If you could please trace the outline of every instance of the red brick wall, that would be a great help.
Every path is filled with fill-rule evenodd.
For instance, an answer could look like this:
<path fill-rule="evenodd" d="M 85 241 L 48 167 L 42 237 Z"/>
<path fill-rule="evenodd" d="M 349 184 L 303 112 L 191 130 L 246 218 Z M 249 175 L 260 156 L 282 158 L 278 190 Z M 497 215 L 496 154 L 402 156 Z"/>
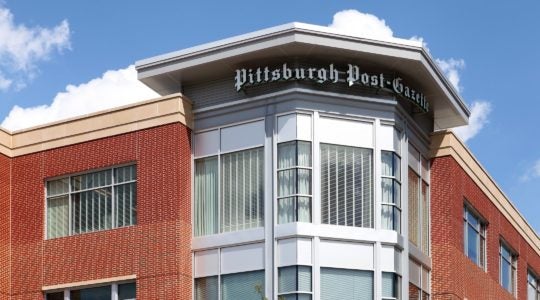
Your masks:
<path fill-rule="evenodd" d="M 12 247 L 11 258 L 12 276 L 11 287 L 12 299 L 42 299 L 41 286 L 136 274 L 137 278 L 137 299 L 191 299 L 191 271 L 190 170 L 190 130 L 178 123 L 153 128 L 18 157 L 12 159 Z M 137 162 L 137 226 L 84 234 L 49 240 L 44 240 L 44 183 L 47 178 L 122 164 L 129 162 Z M 4 234 L 3 215 L 0 211 L 0 240 Z M 4 177 L 0 158 L 0 180 Z M 0 201 L 3 201 L 3 190 L 0 186 Z M 0 272 L 0 292 L 3 286 Z"/>
<path fill-rule="evenodd" d="M 432 280 L 432 295 L 433 300 L 442 299 L 515 299 L 499 285 L 499 243 L 502 236 L 519 255 L 517 265 L 518 269 L 517 276 L 518 299 L 526 299 L 527 277 L 527 267 L 529 266 L 540 272 L 540 258 L 474 182 L 451 156 L 447 156 L 433 159 L 431 169 L 432 257 L 433 261 Z M 488 221 L 486 241 L 487 245 L 487 273 L 481 269 L 464 255 L 463 228 L 463 207 L 465 199 Z"/>
<path fill-rule="evenodd" d="M 0 299 L 6 299 L 9 294 L 10 264 L 9 266 L 10 258 L 9 254 L 10 246 L 10 212 L 9 208 L 10 198 L 10 188 L 11 180 L 10 182 L 11 163 L 10 159 L 4 155 L 0 155 Z"/>

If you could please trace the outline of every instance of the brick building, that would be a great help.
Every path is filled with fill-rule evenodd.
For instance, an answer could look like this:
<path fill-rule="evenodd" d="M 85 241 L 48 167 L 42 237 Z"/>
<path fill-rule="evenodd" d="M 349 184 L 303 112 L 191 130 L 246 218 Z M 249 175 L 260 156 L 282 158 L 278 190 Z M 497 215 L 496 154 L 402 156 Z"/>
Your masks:
<path fill-rule="evenodd" d="M 0 298 L 5 299 L 99 300 L 156 299 L 461 299 L 537 299 L 540 264 L 540 239 L 463 143 L 451 133 L 451 128 L 467 124 L 469 112 L 458 94 L 419 43 L 403 40 L 377 41 L 339 34 L 325 27 L 292 23 L 143 60 L 137 63 L 139 79 L 163 97 L 17 132 L 0 131 Z"/>

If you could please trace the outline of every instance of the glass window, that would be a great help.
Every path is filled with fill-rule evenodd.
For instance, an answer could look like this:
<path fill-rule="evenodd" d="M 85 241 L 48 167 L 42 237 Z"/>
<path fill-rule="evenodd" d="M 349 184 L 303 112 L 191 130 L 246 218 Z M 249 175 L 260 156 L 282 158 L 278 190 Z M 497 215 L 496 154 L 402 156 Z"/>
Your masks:
<path fill-rule="evenodd" d="M 472 261 L 483 269 L 485 268 L 485 225 L 476 214 L 472 212 L 473 211 L 466 206 L 464 208 L 464 249 L 465 253 Z"/>
<path fill-rule="evenodd" d="M 327 224 L 373 228 L 373 153 L 371 149 L 360 148 L 328 144 L 320 144 L 321 150 L 320 154 L 321 162 L 321 205 L 322 223 Z"/>
<path fill-rule="evenodd" d="M 131 283 L 119 284 L 118 287 L 118 300 L 135 300 L 136 298 L 136 286 L 135 281 Z"/>
<path fill-rule="evenodd" d="M 424 254 L 429 254 L 429 208 L 430 204 L 429 195 L 429 184 L 419 176 L 413 169 L 409 167 L 408 172 L 408 209 L 409 241 L 420 249 Z"/>
<path fill-rule="evenodd" d="M 214 276 L 210 277 L 196 278 L 195 280 L 195 300 L 218 300 L 218 276 Z"/>
<path fill-rule="evenodd" d="M 540 288 L 538 282 L 538 277 L 530 270 L 528 270 L 527 279 L 528 277 L 527 294 L 527 300 L 539 300 L 540 298 Z"/>
<path fill-rule="evenodd" d="M 85 289 L 73 290 L 70 291 L 70 300 L 111 300 L 112 295 L 111 292 L 111 286 L 104 286 L 100 287 L 90 288 Z"/>
<path fill-rule="evenodd" d="M 127 226 L 136 224 L 136 165 L 131 165 L 53 180 L 47 182 L 47 239 L 95 231 Z"/>
<path fill-rule="evenodd" d="M 287 267 L 281 267 L 278 271 L 278 299 L 288 300 L 291 299 L 311 299 L 312 283 L 312 274 L 310 266 L 291 266 Z"/>
<path fill-rule="evenodd" d="M 383 299 L 401 299 L 400 295 L 401 289 L 401 278 L 398 274 L 390 272 L 383 272 L 382 275 L 382 295 Z"/>
<path fill-rule="evenodd" d="M 311 142 L 305 141 L 292 141 L 279 144 L 278 149 L 277 177 L 278 183 L 278 224 L 294 222 L 311 222 L 311 198 L 312 192 L 311 181 L 312 168 Z"/>
<path fill-rule="evenodd" d="M 194 199 L 194 235 L 199 236 L 242 230 L 264 226 L 264 147 L 234 152 L 212 157 L 195 160 Z"/>
<path fill-rule="evenodd" d="M 50 293 L 46 294 L 46 300 L 64 300 L 64 292 L 62 291 L 60 292 Z"/>
<path fill-rule="evenodd" d="M 321 288 L 321 300 L 333 300 L 337 299 L 344 300 L 373 300 L 373 272 L 371 271 L 327 268 L 321 268 L 320 280 Z"/>
<path fill-rule="evenodd" d="M 393 230 L 400 232 L 401 228 L 401 199 L 400 164 L 401 160 L 395 153 L 387 151 L 382 151 L 381 155 L 382 165 L 382 176 L 381 180 L 382 188 L 382 228 Z"/>
<path fill-rule="evenodd" d="M 265 291 L 265 282 L 264 270 L 257 271 L 222 275 L 221 278 L 221 300 L 236 300 L 240 299 L 247 300 L 257 300 L 264 299 Z"/>
<path fill-rule="evenodd" d="M 515 291 L 516 261 L 516 257 L 513 253 L 506 245 L 501 242 L 500 247 L 500 284 L 511 294 L 515 295 Z"/>

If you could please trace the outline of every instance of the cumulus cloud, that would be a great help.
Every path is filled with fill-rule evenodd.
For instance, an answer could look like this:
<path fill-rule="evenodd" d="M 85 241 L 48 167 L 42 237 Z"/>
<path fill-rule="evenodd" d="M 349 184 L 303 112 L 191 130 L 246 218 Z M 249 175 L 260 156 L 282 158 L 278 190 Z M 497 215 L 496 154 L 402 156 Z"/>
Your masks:
<path fill-rule="evenodd" d="M 3 6 L 1 1 L 0 4 L 0 90 L 6 90 L 11 87 L 14 80 L 20 81 L 23 83 L 16 83 L 18 87 L 24 86 L 24 81 L 34 76 L 37 69 L 37 63 L 49 59 L 52 53 L 59 52 L 70 48 L 70 30 L 68 21 L 64 20 L 59 24 L 51 28 L 35 27 L 28 27 L 23 24 L 17 24 L 11 11 Z"/>
<path fill-rule="evenodd" d="M 539 159 L 535 161 L 530 168 L 526 170 L 524 174 L 520 177 L 520 181 L 524 182 L 529 181 L 535 178 L 540 178 L 540 159 Z"/>
<path fill-rule="evenodd" d="M 370 38 L 386 40 L 393 38 L 393 31 L 386 23 L 384 19 L 379 19 L 377 16 L 350 9 L 352 10 L 344 10 L 334 14 L 332 23 L 327 27 L 333 28 L 345 34 Z"/>
<path fill-rule="evenodd" d="M 89 82 L 77 85 L 68 85 L 65 91 L 57 94 L 50 104 L 24 108 L 18 106 L 14 106 L 8 115 L 3 121 L 1 126 L 10 130 L 17 130 L 93 112 L 156 97 L 158 94 L 147 87 L 137 79 L 137 74 L 133 64 L 128 67 L 123 69 L 106 71 L 101 77 L 90 80 Z"/>
<path fill-rule="evenodd" d="M 462 59 L 457 59 L 451 58 L 446 60 L 437 58 L 435 60 L 438 65 L 450 82 L 458 91 L 462 91 L 462 87 L 460 85 L 460 71 L 464 69 L 465 65 L 465 61 Z"/>
<path fill-rule="evenodd" d="M 474 101 L 471 106 L 471 114 L 469 118 L 469 124 L 465 126 L 461 126 L 453 129 L 454 133 L 460 137 L 464 142 L 466 142 L 471 139 L 478 134 L 483 127 L 489 122 L 488 117 L 491 112 L 492 108 L 491 103 L 487 101 Z"/>

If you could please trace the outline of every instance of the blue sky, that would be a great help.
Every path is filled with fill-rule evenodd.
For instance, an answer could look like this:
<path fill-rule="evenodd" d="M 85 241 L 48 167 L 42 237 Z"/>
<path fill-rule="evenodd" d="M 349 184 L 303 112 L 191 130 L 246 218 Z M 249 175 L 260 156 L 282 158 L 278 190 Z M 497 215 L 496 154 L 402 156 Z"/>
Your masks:
<path fill-rule="evenodd" d="M 189 1 L 86 1 L 58 0 L 52 1 L 0 0 L 0 121 L 6 117 L 15 105 L 25 108 L 51 104 L 54 98 L 61 100 L 74 93 L 91 97 L 95 86 L 102 87 L 107 80 L 127 80 L 132 71 L 126 69 L 124 73 L 114 72 L 132 65 L 137 60 L 223 38 L 293 21 L 329 26 L 335 13 L 347 9 L 353 9 L 384 19 L 397 38 L 422 37 L 433 57 L 449 62 L 456 62 L 446 71 L 453 71 L 459 80 L 460 93 L 468 104 L 480 103 L 484 105 L 478 115 L 482 127 L 466 142 L 480 161 L 538 232 L 540 228 L 540 196 L 536 189 L 540 184 L 540 135 L 537 130 L 540 107 L 540 17 L 540 1 L 521 1 L 383 1 Z M 110 92 L 110 85 L 105 87 L 103 93 Z M 113 72 L 103 75 L 108 69 Z"/>

